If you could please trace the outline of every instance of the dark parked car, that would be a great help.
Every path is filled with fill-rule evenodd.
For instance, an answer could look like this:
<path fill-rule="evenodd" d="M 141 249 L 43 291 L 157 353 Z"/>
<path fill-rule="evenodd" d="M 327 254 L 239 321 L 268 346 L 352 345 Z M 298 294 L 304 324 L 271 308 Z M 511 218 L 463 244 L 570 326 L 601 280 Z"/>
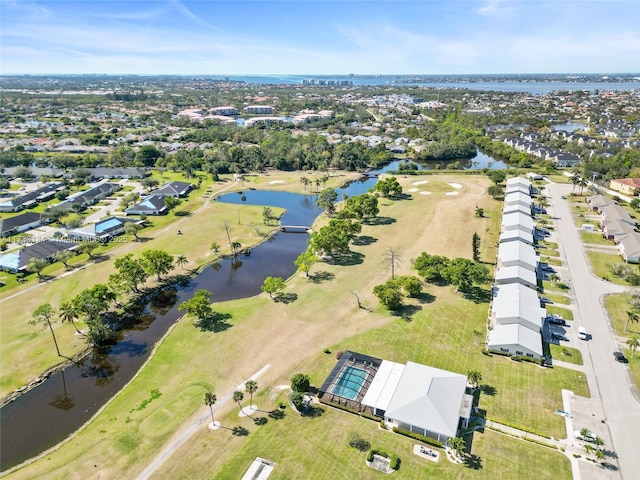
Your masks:
<path fill-rule="evenodd" d="M 622 352 L 614 352 L 613 354 L 616 361 L 620 362 L 621 363 L 628 363 L 628 360 Z"/>
<path fill-rule="evenodd" d="M 555 340 L 563 341 L 568 340 L 562 334 L 553 332 L 552 334 L 551 332 L 551 338 Z"/>
<path fill-rule="evenodd" d="M 559 316 L 554 314 L 549 314 L 551 315 L 547 315 L 546 319 L 550 324 L 561 325 L 563 326 L 566 325 L 566 320 Z"/>

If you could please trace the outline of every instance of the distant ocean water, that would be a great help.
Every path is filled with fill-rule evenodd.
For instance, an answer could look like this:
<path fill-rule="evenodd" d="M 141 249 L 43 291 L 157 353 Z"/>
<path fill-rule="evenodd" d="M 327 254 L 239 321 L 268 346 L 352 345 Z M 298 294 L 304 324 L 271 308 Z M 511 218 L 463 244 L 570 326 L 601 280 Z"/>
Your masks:
<path fill-rule="evenodd" d="M 233 81 L 240 81 L 251 84 L 300 85 L 303 79 L 325 80 L 333 80 L 337 81 L 348 80 L 352 81 L 353 85 L 380 86 L 390 85 L 403 86 L 422 86 L 436 88 L 459 88 L 484 91 L 525 92 L 538 95 L 555 91 L 582 90 L 590 91 L 601 90 L 626 91 L 640 89 L 640 82 L 561 82 L 539 81 L 469 82 L 429 82 L 419 83 L 406 81 L 409 77 L 382 76 L 378 77 L 321 76 L 285 75 L 262 76 L 258 75 L 236 76 L 224 76 Z"/>

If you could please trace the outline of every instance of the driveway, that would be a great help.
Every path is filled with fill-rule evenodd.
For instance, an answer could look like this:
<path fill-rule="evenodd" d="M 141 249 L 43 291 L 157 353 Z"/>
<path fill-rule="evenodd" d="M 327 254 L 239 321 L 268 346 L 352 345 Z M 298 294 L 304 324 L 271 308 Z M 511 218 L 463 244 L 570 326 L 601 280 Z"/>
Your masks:
<path fill-rule="evenodd" d="M 617 453 L 621 477 L 629 480 L 638 478 L 640 470 L 640 406 L 625 366 L 615 362 L 612 352 L 619 350 L 604 307 L 604 298 L 607 294 L 624 292 L 626 288 L 599 279 L 591 273 L 590 264 L 571 213 L 568 201 L 561 199 L 561 195 L 569 195 L 572 185 L 549 183 L 547 188 L 559 245 L 566 262 L 567 271 L 576 305 L 574 327 L 583 326 L 591 336 L 590 340 L 578 343 L 583 354 L 585 370 L 592 398 L 587 402 L 580 401 L 575 407 L 595 421 L 593 427 L 605 440 L 605 448 Z M 581 465 L 582 478 L 593 478 L 593 471 L 589 469 L 583 470 Z M 611 443 L 606 442 L 607 437 L 611 439 Z"/>

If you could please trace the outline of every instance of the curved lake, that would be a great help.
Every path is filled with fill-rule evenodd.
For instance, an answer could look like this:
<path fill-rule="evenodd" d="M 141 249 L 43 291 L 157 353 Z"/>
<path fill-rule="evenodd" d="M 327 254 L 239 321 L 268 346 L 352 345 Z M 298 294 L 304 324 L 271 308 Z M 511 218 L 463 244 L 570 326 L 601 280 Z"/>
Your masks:
<path fill-rule="evenodd" d="M 293 261 L 307 248 L 308 234 L 278 233 L 252 250 L 249 256 L 240 255 L 236 260 L 224 259 L 215 266 L 210 266 L 191 280 L 187 286 L 167 289 L 138 311 L 130 314 L 137 324 L 131 329 L 122 331 L 120 341 L 106 354 L 91 353 L 81 364 L 75 364 L 53 375 L 44 382 L 0 409 L 0 468 L 4 471 L 54 446 L 83 425 L 132 378 L 149 356 L 154 344 L 163 336 L 169 327 L 184 314 L 176 309 L 182 301 L 190 299 L 198 288 L 213 291 L 212 302 L 216 302 L 249 297 L 259 294 L 266 276 L 290 277 L 297 271 Z M 321 212 L 315 205 L 315 196 L 277 191 L 246 190 L 220 196 L 214 201 L 228 203 L 273 206 L 287 209 L 281 220 L 282 225 L 311 225 Z M 377 178 L 364 177 L 336 190 L 340 200 L 343 195 L 353 196 L 365 193 L 376 184 Z M 500 168 L 501 163 L 479 152 L 477 168 Z M 397 169 L 398 162 L 393 162 L 372 174 Z"/>

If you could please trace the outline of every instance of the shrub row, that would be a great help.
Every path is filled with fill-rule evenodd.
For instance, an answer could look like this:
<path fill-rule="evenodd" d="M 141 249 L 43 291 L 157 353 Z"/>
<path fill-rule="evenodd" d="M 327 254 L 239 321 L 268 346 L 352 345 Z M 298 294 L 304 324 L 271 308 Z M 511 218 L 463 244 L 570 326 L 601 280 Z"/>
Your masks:
<path fill-rule="evenodd" d="M 398 470 L 400 465 L 400 459 L 395 454 L 386 452 L 386 451 L 379 448 L 372 448 L 369 452 L 367 456 L 367 461 L 370 462 L 373 460 L 373 456 L 374 454 L 388 458 L 390 461 L 390 467 L 394 470 Z"/>
<path fill-rule="evenodd" d="M 404 436 L 414 439 L 438 448 L 443 448 L 442 442 L 420 434 L 411 432 L 397 427 L 393 427 L 393 432 L 397 433 Z"/>
<path fill-rule="evenodd" d="M 551 436 L 548 435 L 535 430 L 528 427 L 523 427 L 523 426 L 499 419 L 487 418 L 487 419 L 515 429 L 516 429 L 542 437 L 547 439 L 551 439 Z M 500 430 L 497 428 L 492 428 L 495 430 Z"/>

